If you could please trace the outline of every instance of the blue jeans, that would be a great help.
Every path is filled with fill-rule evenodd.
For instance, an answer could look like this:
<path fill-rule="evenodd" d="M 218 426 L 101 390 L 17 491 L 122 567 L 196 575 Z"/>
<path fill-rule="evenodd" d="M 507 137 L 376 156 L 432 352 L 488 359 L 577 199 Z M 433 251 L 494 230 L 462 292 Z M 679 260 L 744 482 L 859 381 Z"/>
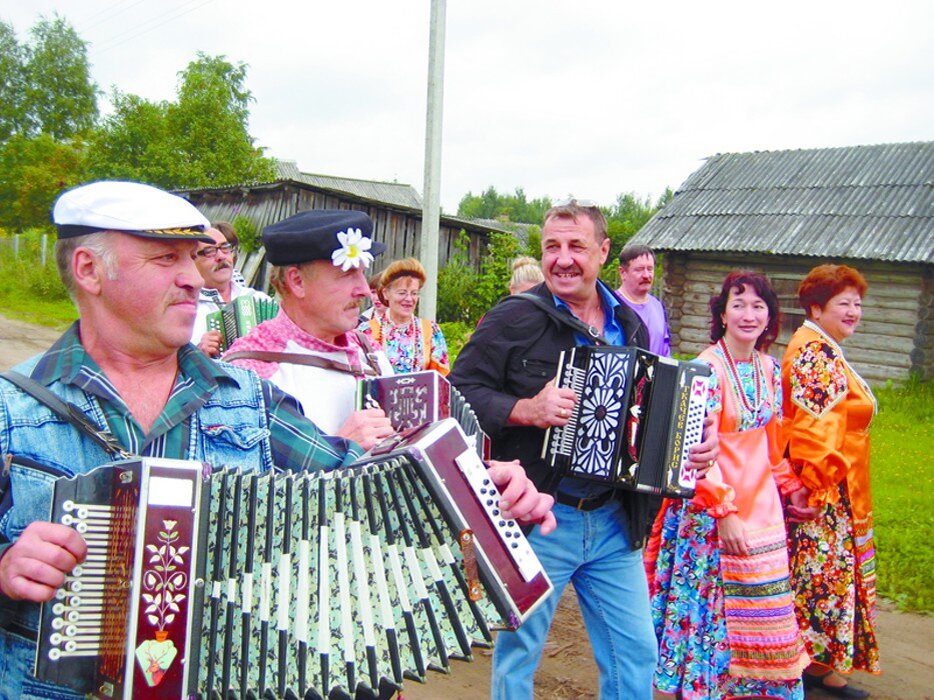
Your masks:
<path fill-rule="evenodd" d="M 621 505 L 615 500 L 589 513 L 556 503 L 554 511 L 558 524 L 557 531 L 543 537 L 536 528 L 529 539 L 554 585 L 555 591 L 516 632 L 502 632 L 497 636 L 493 660 L 491 695 L 494 700 L 532 700 L 533 679 L 560 596 L 569 581 L 574 584 L 600 675 L 600 695 L 601 699 L 651 700 L 653 675 L 657 656 L 657 645 L 652 624 L 641 549 L 632 549 Z"/>

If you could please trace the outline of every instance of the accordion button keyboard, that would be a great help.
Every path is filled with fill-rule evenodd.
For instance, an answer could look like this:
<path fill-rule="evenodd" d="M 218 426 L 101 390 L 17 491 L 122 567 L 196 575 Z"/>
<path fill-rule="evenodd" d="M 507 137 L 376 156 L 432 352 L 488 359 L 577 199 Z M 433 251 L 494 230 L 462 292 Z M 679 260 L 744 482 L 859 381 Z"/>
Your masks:
<path fill-rule="evenodd" d="M 537 557 L 515 521 L 501 518 L 499 509 L 500 493 L 488 475 L 486 467 L 476 452 L 472 450 L 466 450 L 455 459 L 456 463 L 466 478 L 479 502 L 484 508 L 490 521 L 493 525 L 525 581 L 530 581 L 543 571 Z"/>

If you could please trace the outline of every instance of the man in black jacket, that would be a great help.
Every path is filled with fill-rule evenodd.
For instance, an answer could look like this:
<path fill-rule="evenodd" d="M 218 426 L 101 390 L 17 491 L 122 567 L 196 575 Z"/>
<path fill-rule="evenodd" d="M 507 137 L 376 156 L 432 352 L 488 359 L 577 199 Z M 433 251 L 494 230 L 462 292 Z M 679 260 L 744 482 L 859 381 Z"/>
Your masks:
<path fill-rule="evenodd" d="M 577 398 L 573 390 L 554 386 L 560 351 L 593 341 L 529 300 L 512 297 L 489 311 L 456 361 L 450 378 L 468 399 L 491 438 L 494 459 L 519 459 L 537 488 L 555 492 L 558 529 L 547 538 L 533 532 L 529 539 L 555 586 L 555 593 L 515 633 L 499 633 L 494 656 L 492 698 L 532 699 L 532 681 L 561 591 L 569 581 L 574 583 L 601 676 L 601 698 L 650 699 L 657 647 L 651 619 L 640 545 L 654 514 L 653 501 L 645 496 L 609 489 L 601 484 L 568 477 L 555 484 L 554 474 L 541 457 L 545 428 L 566 425 Z M 614 345 L 648 346 L 647 332 L 637 316 L 597 277 L 610 249 L 605 217 L 592 202 L 570 200 L 547 211 L 542 232 L 542 267 L 546 281 L 529 292 L 561 313 L 568 314 Z M 693 450 L 690 463 L 702 472 L 718 454 L 715 434 Z"/>

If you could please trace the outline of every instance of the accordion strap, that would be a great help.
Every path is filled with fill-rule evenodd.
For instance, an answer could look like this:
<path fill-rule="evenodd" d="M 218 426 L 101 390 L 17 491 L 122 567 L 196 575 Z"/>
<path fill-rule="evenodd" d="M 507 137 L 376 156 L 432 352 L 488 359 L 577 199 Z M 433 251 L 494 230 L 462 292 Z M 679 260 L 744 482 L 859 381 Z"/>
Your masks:
<path fill-rule="evenodd" d="M 546 302 L 535 295 L 524 292 L 506 297 L 504 301 L 515 298 L 520 298 L 529 301 L 563 324 L 586 336 L 599 345 L 608 345 L 610 344 L 602 334 L 594 327 L 584 323 L 569 313 L 564 312 Z"/>
<path fill-rule="evenodd" d="M 116 457 L 125 459 L 135 456 L 124 449 L 115 436 L 108 430 L 97 426 L 75 405 L 62 399 L 28 376 L 10 370 L 0 374 L 4 378 L 52 410 L 93 440 L 106 451 Z"/>
<path fill-rule="evenodd" d="M 366 375 L 375 376 L 379 374 L 370 367 L 354 368 L 350 364 L 306 354 L 265 351 L 248 351 L 244 350 L 227 354 L 222 358 L 226 362 L 241 359 L 255 360 L 265 362 L 295 364 L 320 368 L 350 374 L 355 376 Z"/>

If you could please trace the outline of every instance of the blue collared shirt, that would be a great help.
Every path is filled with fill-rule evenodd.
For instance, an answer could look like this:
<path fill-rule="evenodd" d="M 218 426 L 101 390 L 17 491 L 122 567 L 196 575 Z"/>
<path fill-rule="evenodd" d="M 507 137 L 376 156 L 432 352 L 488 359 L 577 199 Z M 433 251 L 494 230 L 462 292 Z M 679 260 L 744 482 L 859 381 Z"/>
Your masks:
<path fill-rule="evenodd" d="M 621 303 L 617 297 L 604 285 L 597 283 L 597 289 L 599 294 L 604 315 L 604 323 L 603 336 L 610 345 L 626 345 L 625 331 L 619 324 L 615 315 L 615 310 Z M 583 479 L 575 477 L 566 477 L 560 481 L 559 491 L 568 495 L 580 498 L 594 498 L 605 493 L 608 489 L 598 482 Z M 575 333 L 575 342 L 577 346 L 594 344 L 593 339 L 582 333 Z M 557 308 L 565 310 L 573 315 L 569 306 L 562 300 L 556 296 L 552 295 Z"/>

